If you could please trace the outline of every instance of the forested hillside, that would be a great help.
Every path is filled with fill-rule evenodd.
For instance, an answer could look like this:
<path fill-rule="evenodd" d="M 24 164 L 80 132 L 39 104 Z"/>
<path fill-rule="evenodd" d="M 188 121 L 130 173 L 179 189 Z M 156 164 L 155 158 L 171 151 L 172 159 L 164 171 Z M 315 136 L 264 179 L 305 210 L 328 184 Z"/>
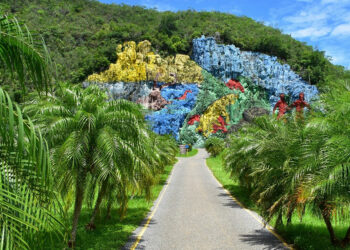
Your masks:
<path fill-rule="evenodd" d="M 158 53 L 165 55 L 179 53 L 191 55 L 192 39 L 203 35 L 215 37 L 219 43 L 232 44 L 244 50 L 261 52 L 277 56 L 281 61 L 287 63 L 309 83 L 320 85 L 324 82 L 327 75 L 334 72 L 343 73 L 342 67 L 338 68 L 331 65 L 323 52 L 315 50 L 310 46 L 298 41 L 276 29 L 255 21 L 251 18 L 216 12 L 199 12 L 192 10 L 175 12 L 163 12 L 138 6 L 116 5 L 106 5 L 94 0 L 5 0 L 0 3 L 0 12 L 12 16 L 25 23 L 29 29 L 44 37 L 57 70 L 57 79 L 77 83 L 83 81 L 88 75 L 106 69 L 110 63 L 116 60 L 115 48 L 118 43 L 132 40 L 136 42 L 149 40 Z"/>

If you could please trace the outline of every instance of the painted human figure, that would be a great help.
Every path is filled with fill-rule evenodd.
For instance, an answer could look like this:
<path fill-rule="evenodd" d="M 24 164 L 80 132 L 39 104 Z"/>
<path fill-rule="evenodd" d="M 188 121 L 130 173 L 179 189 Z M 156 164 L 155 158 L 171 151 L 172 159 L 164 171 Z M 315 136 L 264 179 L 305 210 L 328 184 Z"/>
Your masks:
<path fill-rule="evenodd" d="M 192 91 L 190 90 L 186 90 L 184 94 L 180 97 L 179 96 L 178 100 L 185 100 L 187 96 L 188 93 L 192 93 Z"/>
<path fill-rule="evenodd" d="M 276 109 L 278 108 L 278 114 L 277 119 L 279 119 L 284 116 L 285 112 L 286 114 L 286 111 L 290 109 L 286 101 L 285 100 L 285 96 L 282 92 L 282 94 L 280 94 L 280 99 L 275 105 L 273 109 L 273 114 L 274 114 Z"/>
<path fill-rule="evenodd" d="M 193 125 L 195 121 L 196 122 L 200 122 L 200 115 L 199 114 L 195 114 L 197 115 L 193 115 L 192 118 L 191 116 L 188 122 L 189 125 Z"/>
<path fill-rule="evenodd" d="M 299 119 L 303 119 L 303 115 L 304 107 L 308 107 L 306 108 L 311 109 L 310 105 L 304 100 L 304 94 L 302 91 L 299 95 L 299 99 L 294 102 L 291 106 L 296 108 L 296 118 Z"/>
<path fill-rule="evenodd" d="M 234 89 L 238 89 L 243 93 L 245 92 L 244 88 L 239 81 L 232 79 L 230 79 L 226 84 L 226 86 L 233 90 Z"/>
<path fill-rule="evenodd" d="M 153 89 L 154 91 L 157 87 L 158 79 L 161 74 L 159 71 L 156 75 L 155 79 L 153 81 Z"/>
<path fill-rule="evenodd" d="M 222 132 L 226 133 L 228 132 L 225 126 L 228 125 L 225 121 L 225 119 L 221 116 L 218 117 L 218 121 L 220 124 L 221 125 L 213 124 L 213 133 L 215 133 L 219 130 L 222 130 Z"/>

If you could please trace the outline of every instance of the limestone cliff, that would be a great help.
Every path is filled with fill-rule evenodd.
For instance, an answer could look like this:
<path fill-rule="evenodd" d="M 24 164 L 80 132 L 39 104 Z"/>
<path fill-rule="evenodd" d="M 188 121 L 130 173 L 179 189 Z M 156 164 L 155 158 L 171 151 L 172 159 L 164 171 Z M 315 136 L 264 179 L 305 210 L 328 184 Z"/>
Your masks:
<path fill-rule="evenodd" d="M 219 125 L 217 120 L 220 116 L 225 118 L 225 122 L 228 123 L 230 122 L 230 118 L 228 113 L 227 111 L 227 107 L 235 103 L 237 99 L 237 95 L 233 94 L 232 94 L 225 96 L 220 99 L 216 101 L 205 111 L 200 119 L 199 126 L 197 127 L 197 131 L 201 131 L 205 137 L 208 137 L 214 130 L 213 125 Z"/>
<path fill-rule="evenodd" d="M 116 50 L 117 56 L 117 62 L 110 65 L 109 69 L 99 74 L 93 74 L 88 77 L 88 82 L 99 82 L 103 83 L 120 82 L 127 82 L 154 81 L 162 82 L 166 83 L 170 82 L 189 83 L 201 83 L 203 79 L 201 72 L 203 70 L 187 55 L 178 54 L 175 56 L 171 56 L 163 58 L 159 55 L 152 52 L 151 49 L 151 43 L 146 40 L 137 44 L 133 41 L 127 42 L 122 45 L 118 45 Z"/>
<path fill-rule="evenodd" d="M 254 52 L 248 52 L 242 51 L 233 45 L 229 45 L 217 44 L 214 38 L 208 38 L 204 37 L 193 40 L 193 59 L 204 69 L 225 82 L 232 78 L 236 78 L 240 75 L 251 79 L 253 83 L 265 89 L 269 96 L 269 100 L 272 107 L 278 101 L 280 93 L 284 93 L 290 97 L 292 101 L 297 99 L 300 92 L 305 92 L 305 99 L 309 102 L 318 96 L 318 92 L 317 87 L 309 84 L 303 80 L 286 64 L 281 64 L 276 57 L 270 56 L 262 53 Z"/>

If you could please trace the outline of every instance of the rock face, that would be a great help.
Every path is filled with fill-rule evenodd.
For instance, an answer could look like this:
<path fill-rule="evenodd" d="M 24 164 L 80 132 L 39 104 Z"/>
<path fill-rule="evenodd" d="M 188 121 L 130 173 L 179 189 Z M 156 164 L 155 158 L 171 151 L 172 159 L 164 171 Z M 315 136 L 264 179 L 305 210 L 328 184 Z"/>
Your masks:
<path fill-rule="evenodd" d="M 263 108 L 259 107 L 253 107 L 248 109 L 243 112 L 243 119 L 240 120 L 239 123 L 232 125 L 229 129 L 228 133 L 231 133 L 236 132 L 242 127 L 245 125 L 253 122 L 254 118 L 265 115 L 269 115 L 269 111 Z"/>
<path fill-rule="evenodd" d="M 163 109 L 166 105 L 172 103 L 168 101 L 167 101 L 162 97 L 161 92 L 158 87 L 157 89 L 152 90 L 148 97 L 148 100 L 146 106 L 150 109 L 158 111 L 159 110 Z M 142 104 L 146 105 L 143 103 L 142 103 Z"/>
<path fill-rule="evenodd" d="M 171 56 L 164 58 L 157 54 L 154 54 L 151 50 L 151 43 L 147 40 L 137 44 L 133 41 L 127 42 L 122 45 L 118 45 L 116 52 L 117 52 L 117 62 L 110 65 L 109 69 L 99 74 L 93 74 L 88 77 L 87 81 L 92 82 L 106 83 L 113 82 L 126 82 L 155 81 L 168 83 L 169 82 L 192 83 L 198 83 L 202 82 L 201 68 L 187 55 L 177 54 L 175 57 Z"/>
<path fill-rule="evenodd" d="M 203 37 L 193 40 L 193 59 L 204 69 L 225 82 L 232 78 L 236 78 L 239 76 L 244 76 L 250 78 L 254 84 L 258 85 L 265 89 L 269 96 L 269 101 L 272 107 L 278 100 L 279 93 L 284 93 L 291 97 L 292 102 L 297 99 L 300 92 L 305 92 L 305 99 L 309 102 L 318 96 L 318 91 L 316 87 L 305 82 L 301 77 L 291 70 L 290 66 L 286 64 L 282 65 L 277 61 L 277 57 L 273 57 L 265 54 L 253 52 L 246 52 L 242 51 L 233 45 L 224 45 L 216 44 L 215 38 L 207 38 Z"/>
<path fill-rule="evenodd" d="M 151 81 L 147 82 L 142 82 L 138 83 L 134 82 L 130 82 L 124 83 L 126 82 L 104 83 L 95 83 L 87 81 L 83 83 L 83 88 L 87 87 L 91 84 L 98 84 L 99 88 L 105 89 L 110 98 L 115 100 L 118 99 L 125 99 L 134 102 L 142 104 L 145 106 L 147 106 L 149 96 L 152 90 L 153 84 Z"/>
<path fill-rule="evenodd" d="M 146 120 L 148 120 L 152 128 L 156 133 L 161 134 L 172 134 L 177 140 L 179 137 L 179 131 L 182 126 L 187 115 L 193 108 L 196 102 L 196 98 L 199 91 L 197 84 L 177 84 L 170 86 L 166 87 L 161 90 L 161 96 L 169 103 L 162 109 L 158 111 L 152 113 L 146 116 Z M 187 92 L 186 99 L 178 99 L 183 96 Z"/>
<path fill-rule="evenodd" d="M 195 106 L 188 115 L 180 131 L 180 142 L 184 144 L 191 144 L 197 147 L 202 147 L 205 140 L 215 134 L 215 136 L 225 136 L 225 132 L 224 123 L 218 119 L 224 118 L 224 122 L 230 126 L 239 122 L 242 118 L 244 111 L 252 107 L 261 107 L 269 109 L 270 105 L 266 99 L 266 96 L 264 92 L 260 92 L 260 89 L 248 79 L 240 75 L 233 84 L 226 84 L 222 81 L 212 76 L 209 72 L 203 71 L 203 75 L 204 79 L 200 87 Z"/>
<path fill-rule="evenodd" d="M 221 125 L 223 125 L 218 123 L 218 119 L 225 117 L 225 122 L 227 125 L 230 121 L 230 117 L 228 111 L 227 113 L 227 108 L 229 105 L 233 105 L 236 101 L 238 97 L 238 96 L 234 94 L 230 94 L 228 95 L 223 97 L 216 101 L 211 105 L 208 108 L 203 114 L 200 119 L 198 128 L 197 129 L 198 132 L 202 132 L 205 137 L 207 137 L 215 131 L 216 134 L 215 126 Z"/>

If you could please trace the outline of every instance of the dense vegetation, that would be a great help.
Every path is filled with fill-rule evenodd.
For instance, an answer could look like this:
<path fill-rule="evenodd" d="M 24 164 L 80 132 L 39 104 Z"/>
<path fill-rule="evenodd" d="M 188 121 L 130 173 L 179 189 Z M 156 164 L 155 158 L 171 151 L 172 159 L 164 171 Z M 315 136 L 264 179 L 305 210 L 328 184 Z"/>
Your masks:
<path fill-rule="evenodd" d="M 225 148 L 225 146 L 224 139 L 216 137 L 210 137 L 209 139 L 205 141 L 204 146 L 207 151 L 210 155 L 215 157 L 216 156 L 220 154 Z"/>
<path fill-rule="evenodd" d="M 318 105 L 323 112 L 314 112 L 305 119 L 295 117 L 291 115 L 286 122 L 267 117 L 257 118 L 252 126 L 245 127 L 237 134 L 230 137 L 229 146 L 224 157 L 227 169 L 240 183 L 248 192 L 259 208 L 262 215 L 269 220 L 276 218 L 276 228 L 282 227 L 285 222 L 289 227 L 292 222 L 292 215 L 297 214 L 302 222 L 305 211 L 309 211 L 323 220 L 329 233 L 331 244 L 343 247 L 350 245 L 350 228 L 349 219 L 350 197 L 350 176 L 349 172 L 350 162 L 350 139 L 349 135 L 350 111 L 350 87 L 347 81 L 340 80 L 331 85 L 330 91 L 323 95 Z M 333 226 L 338 223 L 346 223 L 345 235 L 337 235 Z"/>
<path fill-rule="evenodd" d="M 315 50 L 310 46 L 298 41 L 276 29 L 257 22 L 250 18 L 215 12 L 199 12 L 192 10 L 173 12 L 163 12 L 138 6 L 116 5 L 106 5 L 94 0 L 22 0 L 8 0 L 0 2 L 0 12 L 10 15 L 14 15 L 26 24 L 30 29 L 43 36 L 48 46 L 51 56 L 57 67 L 57 79 L 69 81 L 75 83 L 85 80 L 90 74 L 106 69 L 111 62 L 115 62 L 116 58 L 115 49 L 117 44 L 132 40 L 137 42 L 148 39 L 160 54 L 173 54 L 178 53 L 191 54 L 192 39 L 203 35 L 216 37 L 218 41 L 227 44 L 234 44 L 243 50 L 263 52 L 268 54 L 277 56 L 281 61 L 286 62 L 306 80 L 313 84 L 323 84 L 328 73 L 342 73 L 341 69 L 330 64 L 322 51 Z"/>
<path fill-rule="evenodd" d="M 107 102 L 107 95 L 95 85 L 83 90 L 80 86 L 72 86 L 65 84 L 50 86 L 51 80 L 50 62 L 45 51 L 45 44 L 39 43 L 40 39 L 33 38 L 28 31 L 19 25 L 15 19 L 0 16 L 0 48 L 0 59 L 10 74 L 5 74 L 14 85 L 17 79 L 24 92 L 29 87 L 24 84 L 27 79 L 37 91 L 26 96 L 27 102 L 23 103 L 24 113 L 18 105 L 13 103 L 9 95 L 0 88 L 0 160 L 0 207 L 1 249 L 11 249 L 44 248 L 51 244 L 68 241 L 70 247 L 75 246 L 79 219 L 83 205 L 94 206 L 87 229 L 94 230 L 96 217 L 100 208 L 106 206 L 107 217 L 111 217 L 111 207 L 118 207 L 121 219 L 125 216 L 130 195 L 145 194 L 146 199 L 151 200 L 151 186 L 157 183 L 158 175 L 163 171 L 165 166 L 174 163 L 177 146 L 174 140 L 154 134 L 147 125 L 140 106 L 125 100 Z M 70 207 L 75 207 L 72 214 Z M 71 216 L 73 221 L 70 227 Z"/>

